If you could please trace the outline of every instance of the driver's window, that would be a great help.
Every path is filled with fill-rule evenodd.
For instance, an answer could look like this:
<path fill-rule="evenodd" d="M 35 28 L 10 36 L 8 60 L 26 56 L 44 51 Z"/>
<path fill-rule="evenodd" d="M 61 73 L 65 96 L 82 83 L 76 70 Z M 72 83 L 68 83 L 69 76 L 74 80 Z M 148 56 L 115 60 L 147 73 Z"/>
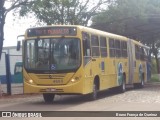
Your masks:
<path fill-rule="evenodd" d="M 30 68 L 35 68 L 35 58 L 36 60 L 35 55 L 36 55 L 35 52 L 35 41 L 33 40 L 28 40 L 26 43 L 26 47 L 27 45 L 26 50 L 26 55 L 25 53 L 26 57 L 25 55 L 26 62 L 25 63 L 25 67 Z"/>
<path fill-rule="evenodd" d="M 90 35 L 88 33 L 84 32 L 82 32 L 83 48 L 83 55 L 86 56 L 91 56 L 91 52 L 90 43 Z"/>
<path fill-rule="evenodd" d="M 84 63 L 84 67 L 91 59 L 91 48 L 90 43 L 91 45 L 90 40 L 90 35 L 88 33 L 84 32 L 82 32 L 82 36 L 83 48 L 83 53 L 84 59 L 83 57 Z"/>

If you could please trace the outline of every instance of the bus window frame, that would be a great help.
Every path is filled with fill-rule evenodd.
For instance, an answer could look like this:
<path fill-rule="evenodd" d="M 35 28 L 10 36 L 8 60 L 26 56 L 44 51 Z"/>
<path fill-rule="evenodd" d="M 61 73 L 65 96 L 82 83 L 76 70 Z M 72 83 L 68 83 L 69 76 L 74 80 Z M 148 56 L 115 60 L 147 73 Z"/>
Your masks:
<path fill-rule="evenodd" d="M 122 56 L 121 47 L 121 41 L 117 39 L 116 41 L 115 39 L 115 54 L 116 58 L 120 58 Z"/>
<path fill-rule="evenodd" d="M 85 32 L 82 32 L 82 41 L 83 45 L 82 43 L 83 47 L 83 56 L 91 56 L 91 42 L 89 33 Z"/>
<path fill-rule="evenodd" d="M 24 62 L 24 66 L 25 70 L 29 73 L 35 73 L 39 74 L 50 73 L 64 73 L 65 72 L 66 73 L 71 72 L 75 72 L 76 71 L 81 67 L 82 63 L 82 55 L 81 50 L 82 52 L 81 45 L 81 44 L 80 45 L 80 64 L 77 68 L 68 70 L 60 70 L 54 71 L 50 69 L 48 70 L 44 70 L 30 69 L 26 68 L 26 64 L 25 66 L 26 62 Z M 41 39 L 39 38 L 28 38 L 24 40 L 24 45 L 22 45 L 26 47 L 22 48 L 24 49 L 23 52 L 24 50 L 24 55 L 23 59 L 26 59 L 26 50 L 27 52 L 26 48 L 27 49 L 26 45 L 27 47 L 26 43 L 27 45 L 27 41 L 31 40 L 35 40 L 38 39 L 36 40 Z M 80 42 L 81 43 L 81 39 L 80 37 L 72 37 L 68 36 L 64 38 L 73 38 L 79 40 L 79 44 Z M 49 39 L 58 38 L 61 36 L 57 37 L 46 37 L 48 38 L 44 37 L 46 38 L 40 38 L 42 39 Z M 38 50 L 37 48 L 36 50 Z"/>
<path fill-rule="evenodd" d="M 106 37 L 103 36 L 100 36 L 99 42 L 100 41 L 100 56 L 103 58 L 108 56 L 108 50 L 107 50 L 107 40 Z M 104 50 L 106 52 L 102 53 L 103 51 Z M 104 44 L 103 42 L 105 42 Z M 104 49 L 102 50 L 102 49 Z M 104 41 L 103 40 L 104 40 Z M 103 41 L 103 42 L 102 42 Z"/>
<path fill-rule="evenodd" d="M 115 58 L 116 57 L 115 48 L 115 40 L 113 38 L 109 38 L 109 54 L 110 58 Z"/>
<path fill-rule="evenodd" d="M 100 57 L 100 44 L 98 35 L 91 34 L 91 49 L 92 53 L 91 51 L 92 55 L 90 56 L 95 57 Z M 96 42 L 97 42 L 97 43 L 96 44 Z"/>
<path fill-rule="evenodd" d="M 16 62 L 14 69 L 14 75 L 22 73 L 23 69 L 23 67 L 22 62 Z M 21 67 L 20 68 L 21 71 L 18 71 L 17 73 L 17 67 Z"/>
<path fill-rule="evenodd" d="M 135 44 L 135 56 L 136 60 L 141 60 L 140 57 L 140 49 L 139 45 Z"/>
<path fill-rule="evenodd" d="M 120 57 L 127 58 L 128 57 L 127 48 L 127 42 L 125 41 L 121 41 L 121 50 L 122 56 Z"/>

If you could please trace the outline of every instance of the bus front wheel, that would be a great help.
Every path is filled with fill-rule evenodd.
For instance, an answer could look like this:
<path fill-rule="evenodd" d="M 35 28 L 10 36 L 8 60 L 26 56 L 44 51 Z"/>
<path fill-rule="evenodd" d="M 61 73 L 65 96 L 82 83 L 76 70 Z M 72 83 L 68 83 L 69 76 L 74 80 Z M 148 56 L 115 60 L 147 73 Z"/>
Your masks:
<path fill-rule="evenodd" d="M 43 97 L 45 102 L 48 103 L 52 103 L 55 96 L 55 94 L 51 93 L 43 93 Z"/>
<path fill-rule="evenodd" d="M 97 86 L 96 82 L 94 82 L 93 87 L 93 91 L 90 95 L 89 98 L 92 102 L 92 100 L 96 100 L 97 99 L 98 89 L 98 84 Z"/>

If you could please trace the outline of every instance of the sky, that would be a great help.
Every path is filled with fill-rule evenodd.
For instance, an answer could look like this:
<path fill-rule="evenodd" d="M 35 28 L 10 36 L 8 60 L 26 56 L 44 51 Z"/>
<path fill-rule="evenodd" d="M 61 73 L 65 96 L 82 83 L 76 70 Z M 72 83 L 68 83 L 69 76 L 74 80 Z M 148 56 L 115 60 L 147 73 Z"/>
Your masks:
<path fill-rule="evenodd" d="M 16 46 L 17 44 L 17 36 L 19 35 L 23 35 L 25 34 L 25 30 L 30 27 L 37 26 L 37 22 L 36 18 L 32 15 L 32 17 L 30 14 L 30 17 L 20 18 L 18 20 L 18 16 L 13 16 L 13 11 L 12 11 L 8 13 L 6 19 L 4 27 L 4 40 L 3 47 L 12 46 Z M 8 8 L 10 7 L 11 3 L 6 1 L 5 3 L 5 7 Z M 94 0 L 93 5 L 97 3 Z M 89 21 L 89 24 L 91 24 L 91 21 Z M 92 2 L 91 5 L 92 7 Z M 85 1 L 87 0 L 83 0 Z"/>
<path fill-rule="evenodd" d="M 13 11 L 12 11 L 8 13 L 5 20 L 4 31 L 4 40 L 3 47 L 12 46 L 16 46 L 17 44 L 17 36 L 19 35 L 23 35 L 25 34 L 25 30 L 30 27 L 34 26 L 36 24 L 36 20 L 34 16 L 30 17 L 32 16 L 28 17 L 18 18 L 18 16 L 14 16 L 13 13 Z M 4 6 L 6 7 L 4 8 L 9 8 L 11 4 L 11 3 L 6 1 Z"/>
<path fill-rule="evenodd" d="M 10 13 L 7 14 L 9 15 L 7 15 L 4 27 L 4 40 L 5 38 L 3 46 L 5 47 L 10 46 L 16 46 L 17 44 L 17 36 L 20 35 L 24 35 L 26 29 L 36 24 L 36 21 L 33 16 L 33 18 L 24 18 L 18 19 L 16 15 L 16 18 L 11 11 Z"/>

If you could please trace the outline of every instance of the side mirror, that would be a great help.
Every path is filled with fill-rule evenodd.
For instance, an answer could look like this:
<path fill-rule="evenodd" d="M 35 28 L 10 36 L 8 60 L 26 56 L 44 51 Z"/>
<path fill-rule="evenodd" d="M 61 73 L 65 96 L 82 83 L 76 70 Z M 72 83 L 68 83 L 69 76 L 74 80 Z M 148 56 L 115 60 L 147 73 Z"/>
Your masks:
<path fill-rule="evenodd" d="M 21 46 L 21 41 L 17 41 L 17 51 L 19 51 Z"/>

